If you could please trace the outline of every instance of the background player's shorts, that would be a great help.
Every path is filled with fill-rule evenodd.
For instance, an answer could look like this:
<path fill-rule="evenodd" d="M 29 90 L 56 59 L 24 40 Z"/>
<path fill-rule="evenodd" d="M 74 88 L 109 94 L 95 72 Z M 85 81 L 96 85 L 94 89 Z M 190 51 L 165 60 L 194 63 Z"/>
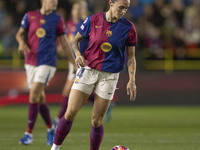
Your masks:
<path fill-rule="evenodd" d="M 75 89 L 83 92 L 90 95 L 92 93 L 93 89 L 95 93 L 99 96 L 105 99 L 112 100 L 115 92 L 119 76 L 119 73 L 112 73 L 96 70 L 86 66 L 87 67 L 79 68 L 78 69 L 76 74 L 76 78 L 72 87 L 72 89 Z"/>
<path fill-rule="evenodd" d="M 74 80 L 76 76 L 73 72 L 74 68 L 73 64 L 69 62 L 69 66 L 68 75 L 68 80 L 73 81 L 74 81 Z"/>
<path fill-rule="evenodd" d="M 34 66 L 26 64 L 25 63 L 26 75 L 27 75 L 28 87 L 31 88 L 33 83 L 34 82 L 45 83 L 43 84 L 48 85 L 49 82 L 54 75 L 56 71 L 56 67 L 54 67 L 46 65 Z"/>

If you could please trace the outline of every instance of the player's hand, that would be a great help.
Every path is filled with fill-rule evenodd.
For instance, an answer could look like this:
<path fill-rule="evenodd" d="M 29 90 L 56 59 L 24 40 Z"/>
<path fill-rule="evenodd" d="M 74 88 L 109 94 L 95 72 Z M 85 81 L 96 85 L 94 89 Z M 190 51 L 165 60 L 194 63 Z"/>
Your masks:
<path fill-rule="evenodd" d="M 23 54 L 25 57 L 27 53 L 27 52 L 31 51 L 30 50 L 28 46 L 26 46 L 28 45 L 24 43 L 20 43 L 18 49 L 18 53 Z"/>
<path fill-rule="evenodd" d="M 86 61 L 84 57 L 82 55 L 78 54 L 76 54 L 75 64 L 76 63 L 78 67 L 80 66 L 83 67 L 86 65 Z"/>
<path fill-rule="evenodd" d="M 130 99 L 131 101 L 135 101 L 136 97 L 136 86 L 135 81 L 132 81 L 130 79 L 127 85 L 127 95 L 130 95 Z"/>

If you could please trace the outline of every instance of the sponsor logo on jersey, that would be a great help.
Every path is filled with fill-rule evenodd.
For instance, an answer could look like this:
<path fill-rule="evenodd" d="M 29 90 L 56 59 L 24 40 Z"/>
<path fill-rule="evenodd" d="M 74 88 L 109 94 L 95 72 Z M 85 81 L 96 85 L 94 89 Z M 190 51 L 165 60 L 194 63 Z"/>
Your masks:
<path fill-rule="evenodd" d="M 107 29 L 106 34 L 109 38 L 110 37 L 112 36 L 112 31 L 108 30 Z"/>
<path fill-rule="evenodd" d="M 101 26 L 95 25 L 95 28 L 102 28 L 104 26 Z"/>
<path fill-rule="evenodd" d="M 105 52 L 109 52 L 112 48 L 112 45 L 110 43 L 106 42 L 105 42 L 101 45 L 101 49 Z"/>
<path fill-rule="evenodd" d="M 42 38 L 46 35 L 46 33 L 45 29 L 41 28 L 38 28 L 36 31 L 36 33 L 37 37 Z"/>
<path fill-rule="evenodd" d="M 41 25 L 45 24 L 46 21 L 44 19 L 40 19 L 40 24 L 43 24 Z"/>
<path fill-rule="evenodd" d="M 36 16 L 31 16 L 31 19 L 36 19 Z"/>

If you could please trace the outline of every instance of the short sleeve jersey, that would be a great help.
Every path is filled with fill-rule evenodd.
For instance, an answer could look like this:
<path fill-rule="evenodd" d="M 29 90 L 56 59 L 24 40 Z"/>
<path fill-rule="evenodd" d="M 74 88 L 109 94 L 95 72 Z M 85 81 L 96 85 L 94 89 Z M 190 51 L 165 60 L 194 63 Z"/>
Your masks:
<path fill-rule="evenodd" d="M 57 36 L 59 36 L 65 34 L 65 28 L 64 19 L 58 15 L 54 12 L 53 12 L 48 15 L 42 15 L 39 10 L 35 10 L 37 11 L 31 11 L 25 14 L 21 23 L 21 27 L 25 30 L 28 31 L 28 45 L 30 49 L 30 53 L 29 51 L 25 59 L 25 64 L 29 64 L 35 66 L 44 65 L 57 66 L 56 44 L 56 40 Z"/>
<path fill-rule="evenodd" d="M 85 38 L 89 38 L 89 46 L 84 52 L 84 58 L 86 59 L 87 63 L 86 65 L 94 69 L 109 72 L 115 73 L 119 72 L 123 69 L 124 63 L 124 55 L 125 47 L 128 46 L 136 46 L 137 40 L 136 30 L 134 26 L 134 24 L 124 17 L 123 17 L 115 23 L 111 23 L 106 21 L 105 12 L 104 12 L 93 15 L 92 15 L 87 18 L 86 19 L 81 26 L 79 31 L 81 35 Z"/>

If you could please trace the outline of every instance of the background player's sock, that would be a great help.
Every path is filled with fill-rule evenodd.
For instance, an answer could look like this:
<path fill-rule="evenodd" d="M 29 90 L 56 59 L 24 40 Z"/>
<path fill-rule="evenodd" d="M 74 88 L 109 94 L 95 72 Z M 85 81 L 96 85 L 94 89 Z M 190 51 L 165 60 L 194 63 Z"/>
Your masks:
<path fill-rule="evenodd" d="M 32 133 L 32 131 L 34 127 L 37 117 L 39 110 L 39 105 L 41 104 L 37 103 L 33 103 L 35 104 L 30 103 L 29 105 L 28 120 L 28 128 L 26 132 L 31 133 Z"/>
<path fill-rule="evenodd" d="M 54 140 L 54 144 L 59 145 L 61 145 L 63 142 L 65 138 L 70 131 L 73 121 L 69 121 L 65 120 L 64 115 L 60 120 L 57 127 L 55 136 Z"/>
<path fill-rule="evenodd" d="M 63 97 L 62 104 L 61 102 L 60 110 L 58 116 L 58 118 L 62 118 L 62 115 L 63 117 L 65 113 L 68 105 L 68 97 Z"/>
<path fill-rule="evenodd" d="M 103 139 L 104 129 L 103 125 L 99 126 L 101 127 L 95 128 L 92 126 L 91 125 L 90 140 L 90 150 L 98 150 L 100 146 L 102 139 Z"/>
<path fill-rule="evenodd" d="M 52 127 L 52 121 L 50 116 L 50 112 L 48 106 L 48 104 L 46 103 L 42 104 L 40 106 L 40 113 L 48 129 L 51 129 Z"/>

